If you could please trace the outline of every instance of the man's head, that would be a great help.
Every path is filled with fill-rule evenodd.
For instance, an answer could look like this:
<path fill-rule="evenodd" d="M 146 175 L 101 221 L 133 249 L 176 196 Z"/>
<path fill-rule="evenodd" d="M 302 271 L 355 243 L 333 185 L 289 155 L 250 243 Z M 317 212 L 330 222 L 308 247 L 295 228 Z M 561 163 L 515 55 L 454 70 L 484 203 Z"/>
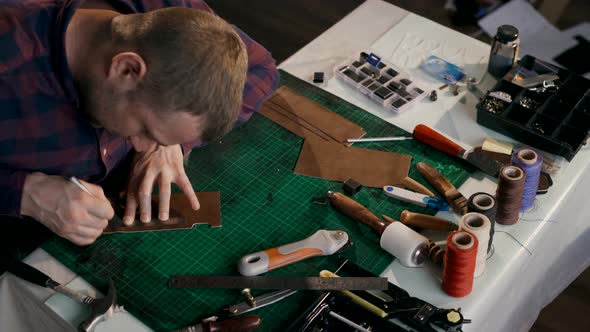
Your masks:
<path fill-rule="evenodd" d="M 129 138 L 137 150 L 143 151 L 156 143 L 167 145 L 186 143 L 197 140 L 208 141 L 222 136 L 228 132 L 237 119 L 241 109 L 243 93 L 247 72 L 247 58 L 246 47 L 234 29 L 226 21 L 206 12 L 184 8 L 166 8 L 142 14 L 117 15 L 110 22 L 111 41 L 96 75 L 86 75 L 87 79 L 79 82 L 83 99 L 83 108 L 95 123 L 116 134 Z"/>

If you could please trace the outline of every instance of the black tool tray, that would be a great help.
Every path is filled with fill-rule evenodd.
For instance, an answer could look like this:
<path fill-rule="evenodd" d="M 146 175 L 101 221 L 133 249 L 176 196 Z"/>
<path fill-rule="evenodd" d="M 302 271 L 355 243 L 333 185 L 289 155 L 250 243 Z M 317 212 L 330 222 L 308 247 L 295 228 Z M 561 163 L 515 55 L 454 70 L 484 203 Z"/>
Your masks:
<path fill-rule="evenodd" d="M 526 54 L 514 68 L 487 93 L 477 105 L 477 123 L 497 131 L 536 148 L 565 157 L 569 162 L 584 144 L 589 135 L 590 123 L 590 80 L 564 69 L 551 65 Z M 540 74 L 554 74 L 560 77 L 555 82 L 557 90 L 553 88 L 532 90 L 513 83 L 512 79 L 519 73 L 532 73 Z M 504 106 L 497 109 L 489 106 L 490 93 L 500 91 L 510 94 L 511 102 L 499 102 Z M 497 99 L 493 100 L 498 103 Z"/>

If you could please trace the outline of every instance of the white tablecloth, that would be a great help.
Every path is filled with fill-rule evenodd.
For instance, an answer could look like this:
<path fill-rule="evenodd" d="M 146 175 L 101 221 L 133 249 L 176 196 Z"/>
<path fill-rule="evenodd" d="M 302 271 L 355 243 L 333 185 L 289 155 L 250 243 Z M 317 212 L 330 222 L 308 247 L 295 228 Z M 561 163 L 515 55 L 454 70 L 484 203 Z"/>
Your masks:
<path fill-rule="evenodd" d="M 475 280 L 473 292 L 465 298 L 457 299 L 446 295 L 441 288 L 441 269 L 431 266 L 420 269 L 406 268 L 394 261 L 384 274 L 411 294 L 441 307 L 461 307 L 465 317 L 473 319 L 473 323 L 465 326 L 464 331 L 528 331 L 542 308 L 549 303 L 590 264 L 590 206 L 587 202 L 590 174 L 586 172 L 590 165 L 590 151 L 584 146 L 570 164 L 562 161 L 560 173 L 553 176 L 554 184 L 547 195 L 538 196 L 535 208 L 521 215 L 521 220 L 514 226 L 497 225 L 494 239 L 495 253 L 488 261 L 485 274 Z M 432 90 L 442 84 L 423 77 L 415 68 L 422 59 L 431 53 L 463 66 L 469 75 L 480 78 L 485 71 L 489 46 L 469 37 L 381 1 L 369 0 L 280 65 L 283 70 L 311 82 L 310 77 L 315 71 L 325 71 L 331 77 L 322 88 L 410 132 L 417 123 L 424 123 L 444 133 L 465 147 L 480 145 L 486 137 L 511 141 L 506 137 L 476 124 L 475 97 L 463 91 L 459 96 L 439 92 L 439 99 L 435 104 L 425 99 L 414 108 L 399 115 L 383 110 L 333 77 L 333 69 L 348 58 L 357 56 L 362 50 L 375 52 L 387 60 L 406 69 L 424 82 Z M 477 174 L 458 189 L 467 197 L 478 190 L 495 194 L 496 182 L 483 174 Z M 489 87 L 495 82 L 487 76 L 481 85 Z M 442 215 L 457 220 L 458 216 Z M 432 237 L 438 237 L 433 233 L 428 233 Z"/>

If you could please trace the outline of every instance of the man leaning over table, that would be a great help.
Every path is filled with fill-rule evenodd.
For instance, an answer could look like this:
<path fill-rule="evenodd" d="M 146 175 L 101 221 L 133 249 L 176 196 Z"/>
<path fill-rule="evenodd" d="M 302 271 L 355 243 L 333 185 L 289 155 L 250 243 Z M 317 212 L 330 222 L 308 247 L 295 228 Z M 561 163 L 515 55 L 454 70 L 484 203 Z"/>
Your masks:
<path fill-rule="evenodd" d="M 191 148 L 223 136 L 234 127 L 247 121 L 278 85 L 278 73 L 271 54 L 239 30 L 216 16 L 202 0 L 97 0 L 93 1 L 59 0 L 2 0 L 0 6 L 0 207 L 3 247 L 31 240 L 33 247 L 40 243 L 34 232 L 48 233 L 44 227 L 78 245 L 88 245 L 95 241 L 115 213 L 100 185 L 115 171 L 130 161 L 124 223 L 133 223 L 138 208 L 141 222 L 149 222 L 153 209 L 158 209 L 160 220 L 168 219 L 171 183 L 176 183 L 189 199 L 194 209 L 199 209 L 199 203 L 183 167 L 183 157 Z M 159 189 L 159 207 L 151 207 L 151 195 L 154 185 Z M 85 193 L 67 179 L 75 175 L 92 194 Z"/>

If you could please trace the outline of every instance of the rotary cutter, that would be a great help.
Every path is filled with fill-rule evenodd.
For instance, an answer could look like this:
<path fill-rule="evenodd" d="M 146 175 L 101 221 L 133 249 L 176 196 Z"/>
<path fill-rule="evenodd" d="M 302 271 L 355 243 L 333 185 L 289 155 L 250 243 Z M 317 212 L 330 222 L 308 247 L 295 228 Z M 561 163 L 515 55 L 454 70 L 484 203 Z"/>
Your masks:
<path fill-rule="evenodd" d="M 319 230 L 306 239 L 277 247 L 254 253 L 242 257 L 238 263 L 238 269 L 241 275 L 246 276 L 255 276 L 311 257 L 332 255 L 332 254 L 341 252 L 351 246 L 352 243 L 347 233 L 339 230 Z"/>

